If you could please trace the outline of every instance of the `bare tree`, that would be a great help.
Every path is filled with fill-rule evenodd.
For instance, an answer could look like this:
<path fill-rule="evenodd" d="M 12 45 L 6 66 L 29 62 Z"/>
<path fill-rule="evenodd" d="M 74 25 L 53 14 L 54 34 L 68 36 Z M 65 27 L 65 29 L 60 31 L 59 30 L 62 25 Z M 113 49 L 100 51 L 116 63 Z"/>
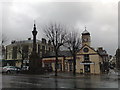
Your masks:
<path fill-rule="evenodd" d="M 29 47 L 26 45 L 22 45 L 21 44 L 17 45 L 18 49 L 17 47 L 17 52 L 21 54 L 22 58 L 21 65 L 21 69 L 23 66 L 23 60 L 28 59 L 29 53 Z"/>
<path fill-rule="evenodd" d="M 80 50 L 81 46 L 81 42 L 80 35 L 76 32 L 74 31 L 70 33 L 69 34 L 67 38 L 67 43 L 68 41 L 67 46 L 67 47 L 70 51 L 72 55 L 73 59 L 73 75 L 76 75 L 76 55 L 79 50 Z"/>
<path fill-rule="evenodd" d="M 48 39 L 52 42 L 54 49 L 56 59 L 55 66 L 55 76 L 57 76 L 57 72 L 58 62 L 58 52 L 61 46 L 66 42 L 66 38 L 67 34 L 66 35 L 66 30 L 65 26 L 64 26 L 60 24 L 52 23 L 48 25 L 44 28 L 44 31 Z"/>

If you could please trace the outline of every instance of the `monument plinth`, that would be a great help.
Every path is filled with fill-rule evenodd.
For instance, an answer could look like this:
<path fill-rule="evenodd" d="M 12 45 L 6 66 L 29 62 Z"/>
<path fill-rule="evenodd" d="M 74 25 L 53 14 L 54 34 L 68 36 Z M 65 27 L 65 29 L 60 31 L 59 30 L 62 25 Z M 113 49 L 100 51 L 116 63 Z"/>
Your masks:
<path fill-rule="evenodd" d="M 34 27 L 32 32 L 33 38 L 33 47 L 32 52 L 29 59 L 29 72 L 33 74 L 38 74 L 42 73 L 42 61 L 40 57 L 36 51 L 36 34 L 37 36 L 36 26 L 34 22 Z"/>

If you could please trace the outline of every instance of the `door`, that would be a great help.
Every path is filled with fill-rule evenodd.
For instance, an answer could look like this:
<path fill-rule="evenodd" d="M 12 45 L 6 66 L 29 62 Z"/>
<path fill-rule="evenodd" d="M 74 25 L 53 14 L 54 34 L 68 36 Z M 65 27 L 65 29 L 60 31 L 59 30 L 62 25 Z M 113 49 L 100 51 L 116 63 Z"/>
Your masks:
<path fill-rule="evenodd" d="M 84 65 L 84 72 L 86 73 L 90 73 L 90 65 Z"/>

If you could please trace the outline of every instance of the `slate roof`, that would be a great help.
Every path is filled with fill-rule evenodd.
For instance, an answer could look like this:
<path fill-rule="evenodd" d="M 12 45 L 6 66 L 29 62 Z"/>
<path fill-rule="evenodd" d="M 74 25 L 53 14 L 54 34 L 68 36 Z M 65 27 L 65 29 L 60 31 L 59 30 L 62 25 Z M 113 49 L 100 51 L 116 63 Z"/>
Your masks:
<path fill-rule="evenodd" d="M 20 41 L 15 41 L 14 45 L 15 44 L 22 43 L 20 44 L 25 43 L 33 43 L 33 40 L 24 40 Z M 36 43 L 41 42 L 40 40 L 36 40 Z"/>
<path fill-rule="evenodd" d="M 102 56 L 107 56 L 108 55 L 106 51 L 107 50 L 103 50 L 101 51 L 96 51 Z"/>
<path fill-rule="evenodd" d="M 59 57 L 67 56 L 65 57 L 69 56 L 68 57 L 71 56 L 72 56 L 70 51 L 59 51 L 58 54 Z M 55 52 L 49 52 L 45 54 L 43 58 L 55 57 Z"/>
<path fill-rule="evenodd" d="M 90 35 L 90 33 L 86 30 L 84 30 L 82 34 L 83 35 Z"/>
<path fill-rule="evenodd" d="M 28 44 L 28 43 L 32 44 L 33 42 L 33 40 L 23 40 L 19 41 L 12 41 L 14 42 L 6 46 L 11 46 L 21 44 Z M 41 43 L 41 41 L 40 40 L 36 40 L 36 43 Z"/>

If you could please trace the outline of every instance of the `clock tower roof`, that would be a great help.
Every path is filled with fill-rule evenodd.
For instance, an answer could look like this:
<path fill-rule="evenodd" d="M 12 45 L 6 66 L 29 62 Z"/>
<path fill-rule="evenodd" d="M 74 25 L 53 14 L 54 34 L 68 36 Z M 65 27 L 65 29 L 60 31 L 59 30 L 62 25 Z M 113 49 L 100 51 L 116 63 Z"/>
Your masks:
<path fill-rule="evenodd" d="M 90 33 L 86 30 L 86 26 L 85 29 L 82 34 L 83 35 L 90 35 Z"/>

